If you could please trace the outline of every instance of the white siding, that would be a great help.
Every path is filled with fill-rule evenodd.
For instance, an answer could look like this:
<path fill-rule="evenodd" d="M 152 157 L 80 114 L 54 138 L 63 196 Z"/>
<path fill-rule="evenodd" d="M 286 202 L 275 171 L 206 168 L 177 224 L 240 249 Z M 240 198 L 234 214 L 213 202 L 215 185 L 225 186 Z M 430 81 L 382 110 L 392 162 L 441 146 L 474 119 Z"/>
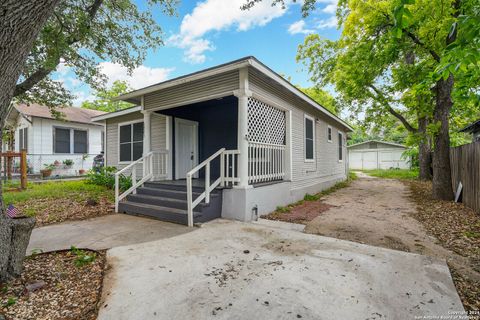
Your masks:
<path fill-rule="evenodd" d="M 303 188 L 330 181 L 342 179 L 346 178 L 346 152 L 345 143 L 343 143 L 343 156 L 344 160 L 341 163 L 338 158 L 338 132 L 342 133 L 345 140 L 345 128 L 341 128 L 337 123 L 320 112 L 285 89 L 283 89 L 254 70 L 249 70 L 249 80 L 250 90 L 262 97 L 272 101 L 292 112 L 292 189 L 296 189 Z M 312 162 L 305 162 L 304 135 L 304 118 L 305 114 L 309 115 L 315 118 L 315 160 Z M 330 124 L 332 128 L 332 142 L 328 142 L 327 133 L 327 128 Z"/>

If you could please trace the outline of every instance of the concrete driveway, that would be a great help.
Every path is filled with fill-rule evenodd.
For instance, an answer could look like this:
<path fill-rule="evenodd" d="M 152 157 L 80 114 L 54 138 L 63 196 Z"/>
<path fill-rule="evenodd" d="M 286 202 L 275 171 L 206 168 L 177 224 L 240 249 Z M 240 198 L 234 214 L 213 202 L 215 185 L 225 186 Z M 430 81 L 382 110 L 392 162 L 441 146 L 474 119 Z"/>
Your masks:
<path fill-rule="evenodd" d="M 376 247 L 257 224 L 250 224 L 221 220 L 217 220 L 189 233 L 166 239 L 111 249 L 107 254 L 110 267 L 104 280 L 103 297 L 98 319 L 249 319 L 414 319 L 421 316 L 447 316 L 452 312 L 461 312 L 463 308 L 454 286 L 447 266 L 443 261 L 419 255 Z"/>
<path fill-rule="evenodd" d="M 66 222 L 38 228 L 35 228 L 32 233 L 29 245 L 27 249 L 27 254 L 31 254 L 35 250 L 40 250 L 44 252 L 66 249 L 69 249 L 72 245 L 81 248 L 87 248 L 97 250 L 107 249 L 115 247 L 151 241 L 183 234 L 193 230 L 181 225 L 141 217 L 131 216 L 123 214 L 113 214 L 87 220 Z"/>

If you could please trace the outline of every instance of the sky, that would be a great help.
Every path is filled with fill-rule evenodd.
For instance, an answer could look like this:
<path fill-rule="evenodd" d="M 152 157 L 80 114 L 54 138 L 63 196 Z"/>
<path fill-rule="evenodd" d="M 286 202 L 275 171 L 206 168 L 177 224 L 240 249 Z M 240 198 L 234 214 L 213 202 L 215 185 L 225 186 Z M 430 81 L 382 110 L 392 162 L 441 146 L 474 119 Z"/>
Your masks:
<path fill-rule="evenodd" d="M 116 80 L 126 80 L 132 88 L 136 89 L 247 56 L 254 56 L 278 73 L 290 78 L 292 83 L 304 87 L 311 86 L 308 74 L 300 63 L 296 62 L 295 58 L 298 46 L 309 33 L 316 33 L 325 38 L 337 39 L 341 33 L 337 30 L 335 14 L 337 0 L 318 0 L 318 8 L 307 18 L 302 18 L 300 4 L 287 0 L 285 10 L 279 6 L 271 7 L 271 0 L 265 0 L 246 12 L 239 9 L 247 0 L 202 0 L 198 1 L 182 0 L 177 8 L 177 17 L 168 17 L 159 12 L 154 11 L 154 18 L 163 29 L 165 46 L 149 51 L 146 59 L 143 64 L 133 71 L 132 75 L 128 75 L 126 68 L 108 61 L 99 62 L 103 72 L 107 75 L 109 84 Z M 61 64 L 52 78 L 60 81 L 77 96 L 73 103 L 77 107 L 83 101 L 93 99 L 93 92 L 87 85 L 76 79 L 74 74 L 66 67 Z M 144 1 L 136 0 L 140 8 L 144 6 Z"/>

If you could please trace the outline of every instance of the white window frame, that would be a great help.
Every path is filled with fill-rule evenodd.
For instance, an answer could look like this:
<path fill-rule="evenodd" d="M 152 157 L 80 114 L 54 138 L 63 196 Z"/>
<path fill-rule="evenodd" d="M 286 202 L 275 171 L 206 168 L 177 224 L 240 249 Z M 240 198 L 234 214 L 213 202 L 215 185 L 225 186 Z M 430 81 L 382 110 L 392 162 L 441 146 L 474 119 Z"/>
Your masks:
<path fill-rule="evenodd" d="M 303 122 L 304 126 L 304 161 L 307 162 L 315 162 L 316 156 L 316 148 L 315 143 L 316 145 L 315 132 L 315 118 L 307 114 L 304 114 L 304 118 Z M 312 127 L 313 153 L 311 160 L 307 158 L 306 139 L 307 141 L 306 134 L 306 119 L 312 121 Z"/>
<path fill-rule="evenodd" d="M 29 148 L 28 141 L 28 127 L 23 127 L 19 129 L 18 128 L 18 133 L 19 141 L 18 148 L 20 152 L 22 149 L 22 143 L 24 148 L 26 144 L 26 148 L 23 149 L 26 149 L 28 153 L 28 146 Z M 23 137 L 23 141 L 19 138 L 22 136 Z M 22 134 L 19 133 L 22 132 Z M 24 133 L 26 132 L 27 134 Z"/>
<path fill-rule="evenodd" d="M 342 163 L 344 158 L 345 158 L 344 146 L 343 141 L 344 136 L 343 132 L 338 131 L 338 135 L 337 135 L 339 139 L 340 140 L 338 145 L 337 146 L 337 154 L 338 162 L 341 163 Z M 340 146 L 342 150 L 342 159 L 340 159 Z"/>
<path fill-rule="evenodd" d="M 117 131 L 117 144 L 118 164 L 129 164 L 133 162 L 134 161 L 120 161 L 120 127 L 123 126 L 128 125 L 132 125 L 132 129 L 131 134 L 133 136 L 133 124 L 140 123 L 144 123 L 143 119 L 138 119 L 140 120 L 135 120 L 131 121 L 118 123 Z M 133 145 L 132 147 L 132 160 L 133 158 Z M 144 126 L 144 136 L 145 134 L 145 124 Z M 133 143 L 133 137 L 132 139 L 131 143 Z"/>
<path fill-rule="evenodd" d="M 52 133 L 53 141 L 52 148 L 53 154 L 74 155 L 84 154 L 86 153 L 75 153 L 74 150 L 74 131 L 82 131 L 86 132 L 87 138 L 87 150 L 86 154 L 90 154 L 89 153 L 90 148 L 89 133 L 89 129 L 87 128 L 78 128 L 70 127 L 56 126 L 52 126 Z M 62 153 L 56 152 L 55 137 L 56 132 L 54 131 L 57 129 L 69 130 L 70 134 L 70 152 L 68 153 Z"/>
<path fill-rule="evenodd" d="M 327 127 L 327 141 L 330 143 L 332 143 L 333 130 L 331 126 L 329 124 Z"/>

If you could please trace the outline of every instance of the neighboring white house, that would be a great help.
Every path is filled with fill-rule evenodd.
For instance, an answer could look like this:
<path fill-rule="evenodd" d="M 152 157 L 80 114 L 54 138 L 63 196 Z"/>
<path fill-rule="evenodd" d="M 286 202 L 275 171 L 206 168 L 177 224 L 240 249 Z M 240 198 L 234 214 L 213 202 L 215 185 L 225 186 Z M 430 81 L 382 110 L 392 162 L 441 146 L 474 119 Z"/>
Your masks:
<path fill-rule="evenodd" d="M 92 117 L 104 114 L 104 112 L 74 107 L 63 107 L 58 109 L 62 114 L 62 121 L 55 118 L 48 107 L 36 104 L 20 104 L 14 106 L 8 115 L 7 123 L 10 127 L 15 129 L 14 138 L 14 151 L 27 150 L 27 163 L 30 173 L 37 173 L 47 165 L 52 164 L 56 161 L 62 163 L 69 158 L 75 163 L 67 170 L 62 171 L 66 175 L 77 174 L 79 169 L 91 169 L 94 156 L 103 151 L 103 143 L 104 129 L 103 125 L 91 122 Z M 7 144 L 3 142 L 3 152 L 8 150 Z"/>
<path fill-rule="evenodd" d="M 393 168 L 408 169 L 410 166 L 408 159 L 402 156 L 402 155 L 407 148 L 403 145 L 384 141 L 371 140 L 348 146 L 349 168 L 356 170 L 388 169 Z"/>
<path fill-rule="evenodd" d="M 106 124 L 106 164 L 121 169 L 118 174 L 136 174 L 137 185 L 117 197 L 117 211 L 152 216 L 157 218 L 191 225 L 217 217 L 248 221 L 303 198 L 306 193 L 314 194 L 347 178 L 346 136 L 352 129 L 348 124 L 306 95 L 279 75 L 253 57 L 248 57 L 157 84 L 125 94 L 116 99 L 139 105 L 133 108 L 96 117 L 94 121 Z M 165 181 L 152 183 L 152 179 Z"/>

